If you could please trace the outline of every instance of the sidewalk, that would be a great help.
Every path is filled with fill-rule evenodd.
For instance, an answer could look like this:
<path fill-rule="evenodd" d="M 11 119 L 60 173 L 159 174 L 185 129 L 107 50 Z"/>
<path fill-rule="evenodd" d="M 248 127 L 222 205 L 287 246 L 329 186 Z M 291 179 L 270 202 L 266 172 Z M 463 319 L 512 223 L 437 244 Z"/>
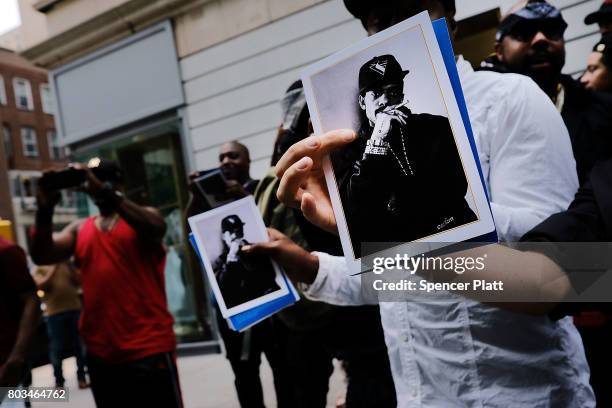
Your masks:
<path fill-rule="evenodd" d="M 219 354 L 183 357 L 178 358 L 178 367 L 185 408 L 239 408 L 233 382 L 233 374 L 229 364 L 223 355 Z M 70 399 L 68 403 L 32 403 L 33 408 L 45 407 L 66 408 L 84 408 L 95 407 L 90 389 L 79 390 L 77 386 L 76 373 L 76 361 L 73 357 L 65 360 L 63 366 Z M 271 408 L 276 406 L 271 370 L 264 357 L 261 369 L 261 377 L 264 391 L 266 406 Z M 328 395 L 328 407 L 335 407 L 335 400 L 338 394 L 343 390 L 344 384 L 343 374 L 338 368 L 336 363 L 336 369 L 330 380 L 330 391 Z M 33 386 L 53 386 L 54 380 L 51 365 L 47 365 L 33 370 Z"/>

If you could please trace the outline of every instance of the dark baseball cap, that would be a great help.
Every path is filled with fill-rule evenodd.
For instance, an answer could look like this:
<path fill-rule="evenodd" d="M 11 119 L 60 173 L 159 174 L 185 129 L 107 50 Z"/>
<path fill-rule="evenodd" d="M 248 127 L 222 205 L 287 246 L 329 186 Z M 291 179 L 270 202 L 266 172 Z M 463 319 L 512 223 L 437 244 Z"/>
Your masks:
<path fill-rule="evenodd" d="M 588 25 L 598 23 L 603 20 L 612 18 L 612 0 L 605 0 L 601 6 L 598 11 L 589 14 L 584 18 L 584 23 Z"/>
<path fill-rule="evenodd" d="M 400 3 L 410 1 L 408 0 L 381 0 L 377 1 L 367 0 L 344 0 L 345 8 L 355 17 L 361 20 L 365 26 L 365 21 L 369 14 L 375 7 L 400 5 Z M 455 0 L 438 0 L 442 4 L 446 11 L 448 11 L 454 14 L 456 11 Z"/>
<path fill-rule="evenodd" d="M 387 85 L 402 83 L 404 78 L 409 72 L 409 70 L 403 70 L 393 55 L 383 55 L 372 58 L 361 67 L 359 73 L 359 92 L 361 93 L 367 90 L 380 88 Z"/>
<path fill-rule="evenodd" d="M 514 11 L 505 17 L 499 24 L 496 36 L 496 41 L 501 41 L 503 37 L 511 33 L 518 25 L 531 24 L 539 24 L 543 26 L 553 24 L 554 31 L 562 35 L 568 25 L 563 18 L 561 12 L 554 6 L 543 0 L 531 0 L 524 7 Z"/>
<path fill-rule="evenodd" d="M 243 227 L 245 225 L 237 215 L 229 215 L 222 219 L 221 226 L 222 232 L 241 230 Z"/>

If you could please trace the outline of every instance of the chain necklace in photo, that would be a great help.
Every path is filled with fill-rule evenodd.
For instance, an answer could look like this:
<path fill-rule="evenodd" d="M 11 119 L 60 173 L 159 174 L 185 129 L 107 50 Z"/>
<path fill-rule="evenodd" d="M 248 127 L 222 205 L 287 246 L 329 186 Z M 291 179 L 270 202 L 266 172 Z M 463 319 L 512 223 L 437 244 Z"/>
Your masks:
<path fill-rule="evenodd" d="M 408 171 L 412 177 L 414 173 L 412 169 L 411 164 L 408 158 L 404 138 L 404 134 L 401 126 L 400 129 L 400 137 L 402 145 L 403 156 L 405 160 L 406 168 L 407 166 L 408 172 L 402 163 L 401 159 L 394 151 L 389 143 L 389 148 L 399 165 L 404 175 L 407 177 L 409 176 Z"/>

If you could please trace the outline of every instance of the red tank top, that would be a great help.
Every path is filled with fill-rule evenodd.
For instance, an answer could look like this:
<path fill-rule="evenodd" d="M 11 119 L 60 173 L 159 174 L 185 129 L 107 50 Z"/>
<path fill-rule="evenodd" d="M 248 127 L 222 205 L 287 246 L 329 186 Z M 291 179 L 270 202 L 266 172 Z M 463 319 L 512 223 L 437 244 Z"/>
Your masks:
<path fill-rule="evenodd" d="M 90 217 L 82 225 L 78 232 L 75 253 L 75 260 L 82 272 L 83 306 L 80 324 L 81 333 L 89 353 L 110 363 L 136 360 L 150 355 L 174 350 L 176 344 L 173 329 L 173 319 L 167 308 L 164 280 L 165 252 L 161 245 L 157 246 L 142 242 L 137 236 L 136 231 L 121 218 L 109 232 L 102 232 L 94 224 L 95 217 Z"/>

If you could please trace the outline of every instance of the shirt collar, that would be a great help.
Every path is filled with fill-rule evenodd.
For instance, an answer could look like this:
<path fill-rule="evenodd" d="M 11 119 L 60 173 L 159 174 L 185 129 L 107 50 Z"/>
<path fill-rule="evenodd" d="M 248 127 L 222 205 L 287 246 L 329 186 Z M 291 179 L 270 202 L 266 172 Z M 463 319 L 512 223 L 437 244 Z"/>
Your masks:
<path fill-rule="evenodd" d="M 466 79 L 469 76 L 474 73 L 474 70 L 470 63 L 464 59 L 462 55 L 458 55 L 457 58 L 457 63 L 456 61 L 459 76 L 462 81 Z"/>

